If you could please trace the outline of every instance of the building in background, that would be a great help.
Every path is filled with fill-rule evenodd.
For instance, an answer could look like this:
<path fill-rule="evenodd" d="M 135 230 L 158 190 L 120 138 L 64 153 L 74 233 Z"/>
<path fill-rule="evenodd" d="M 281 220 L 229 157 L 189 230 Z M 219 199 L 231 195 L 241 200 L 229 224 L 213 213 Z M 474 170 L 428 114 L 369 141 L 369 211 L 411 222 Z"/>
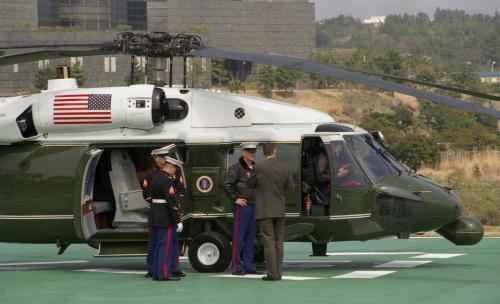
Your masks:
<path fill-rule="evenodd" d="M 480 81 L 483 83 L 500 83 L 500 72 L 492 71 L 490 72 L 479 72 L 475 73 L 479 78 L 480 76 Z"/>
<path fill-rule="evenodd" d="M 309 58 L 315 46 L 315 19 L 314 4 L 306 0 L 112 0 L 1 0 L 0 5 L 0 45 L 94 43 L 106 42 L 114 40 L 118 33 L 125 31 L 165 31 L 173 33 L 192 33 L 201 36 L 205 44 L 214 47 L 251 52 L 274 53 L 292 57 Z M 67 65 L 79 62 L 83 65 L 87 80 L 85 86 L 125 85 L 124 78 L 130 71 L 130 56 L 112 55 L 61 59 L 19 64 L 0 68 L 0 96 L 30 91 L 36 71 L 47 66 Z M 199 66 L 206 72 L 210 64 L 205 59 Z M 138 63 L 144 67 L 146 63 L 143 58 L 137 58 Z"/>
<path fill-rule="evenodd" d="M 373 16 L 368 19 L 365 19 L 361 22 L 364 24 L 371 25 L 377 27 L 378 27 L 384 24 L 385 22 L 386 17 L 384 16 Z"/>

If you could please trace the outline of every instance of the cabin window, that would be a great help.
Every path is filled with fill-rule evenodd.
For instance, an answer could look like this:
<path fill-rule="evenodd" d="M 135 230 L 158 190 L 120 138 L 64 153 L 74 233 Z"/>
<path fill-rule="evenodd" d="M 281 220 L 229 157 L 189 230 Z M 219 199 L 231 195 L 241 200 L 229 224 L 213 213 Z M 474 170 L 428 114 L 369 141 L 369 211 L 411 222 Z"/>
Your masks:
<path fill-rule="evenodd" d="M 363 187 L 367 185 L 367 183 L 365 178 L 360 167 L 347 147 L 346 143 L 343 141 L 334 141 L 330 143 L 331 159 L 333 171 L 335 174 L 331 177 L 333 178 L 335 187 L 348 187 L 361 186 Z"/>

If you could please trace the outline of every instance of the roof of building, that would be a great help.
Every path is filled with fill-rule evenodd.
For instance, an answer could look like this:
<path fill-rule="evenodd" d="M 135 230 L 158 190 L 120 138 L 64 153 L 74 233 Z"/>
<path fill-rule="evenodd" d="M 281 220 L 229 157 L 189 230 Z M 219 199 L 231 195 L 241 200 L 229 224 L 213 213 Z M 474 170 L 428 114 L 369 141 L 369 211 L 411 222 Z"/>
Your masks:
<path fill-rule="evenodd" d="M 476 72 L 475 74 L 479 76 L 480 77 L 500 77 L 500 72 L 496 71 L 492 72 Z"/>

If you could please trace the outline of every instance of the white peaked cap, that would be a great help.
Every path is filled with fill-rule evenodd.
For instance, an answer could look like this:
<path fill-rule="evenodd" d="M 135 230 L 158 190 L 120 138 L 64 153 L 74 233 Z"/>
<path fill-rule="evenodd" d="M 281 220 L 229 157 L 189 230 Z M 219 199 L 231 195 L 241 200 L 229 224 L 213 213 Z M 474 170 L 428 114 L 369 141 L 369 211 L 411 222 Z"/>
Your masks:
<path fill-rule="evenodd" d="M 169 154 L 171 149 L 175 148 L 175 144 L 170 144 L 170 145 L 157 149 L 153 150 L 151 153 L 151 155 L 155 156 L 160 155 Z"/>
<path fill-rule="evenodd" d="M 257 147 L 258 143 L 254 142 L 245 142 L 240 144 L 240 148 L 245 149 L 257 149 Z"/>
<path fill-rule="evenodd" d="M 170 163 L 179 167 L 183 165 L 183 162 L 174 158 L 168 156 L 164 156 L 165 160 Z"/>

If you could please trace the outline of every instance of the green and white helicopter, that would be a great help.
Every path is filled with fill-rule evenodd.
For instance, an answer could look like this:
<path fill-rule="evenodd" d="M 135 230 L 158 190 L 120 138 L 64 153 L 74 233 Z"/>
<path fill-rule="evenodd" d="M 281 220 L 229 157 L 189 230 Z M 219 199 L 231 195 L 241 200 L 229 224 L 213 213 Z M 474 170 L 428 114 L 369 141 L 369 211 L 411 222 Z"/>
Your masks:
<path fill-rule="evenodd" d="M 146 171 L 152 168 L 151 151 L 172 144 L 171 149 L 184 163 L 182 170 L 187 186 L 182 216 L 184 227 L 181 237 L 187 246 L 190 263 L 199 272 L 217 272 L 226 269 L 230 261 L 233 204 L 224 194 L 222 183 L 228 167 L 239 159 L 241 142 L 271 142 L 276 143 L 280 159 L 293 168 L 296 190 L 287 194 L 286 217 L 286 242 L 312 242 L 313 255 L 325 255 L 328 242 L 375 239 L 391 236 L 406 238 L 412 233 L 435 230 L 456 245 L 473 245 L 483 238 L 483 227 L 477 219 L 462 216 L 462 203 L 454 190 L 415 173 L 402 164 L 391 153 L 379 132 L 368 132 L 357 126 L 337 123 L 331 116 L 315 110 L 271 100 L 186 87 L 186 70 L 184 66 L 184 86 L 173 86 L 171 73 L 168 85 L 160 79 L 156 83 L 123 87 L 78 88 L 74 78 L 49 80 L 48 89 L 38 94 L 0 98 L 0 242 L 57 243 L 60 255 L 71 243 L 86 243 L 97 248 L 100 256 L 144 254 L 147 246 L 147 219 L 148 205 L 142 198 L 141 181 Z M 500 112 L 379 78 L 414 81 L 381 74 L 274 55 L 252 54 L 205 47 L 198 36 L 163 33 L 142 34 L 124 33 L 110 44 L 1 47 L 0 66 L 43 59 L 120 53 L 151 58 L 153 67 L 165 72 L 165 58 L 183 57 L 215 57 L 288 67 L 398 92 L 439 103 L 500 117 Z M 314 161 L 319 152 L 326 155 L 329 172 L 337 172 L 341 166 L 349 165 L 348 180 L 332 174 L 326 185 L 332 192 L 321 196 Z M 493 99 L 499 97 L 426 83 L 419 83 Z M 257 243 L 256 256 L 261 257 L 261 247 Z"/>

